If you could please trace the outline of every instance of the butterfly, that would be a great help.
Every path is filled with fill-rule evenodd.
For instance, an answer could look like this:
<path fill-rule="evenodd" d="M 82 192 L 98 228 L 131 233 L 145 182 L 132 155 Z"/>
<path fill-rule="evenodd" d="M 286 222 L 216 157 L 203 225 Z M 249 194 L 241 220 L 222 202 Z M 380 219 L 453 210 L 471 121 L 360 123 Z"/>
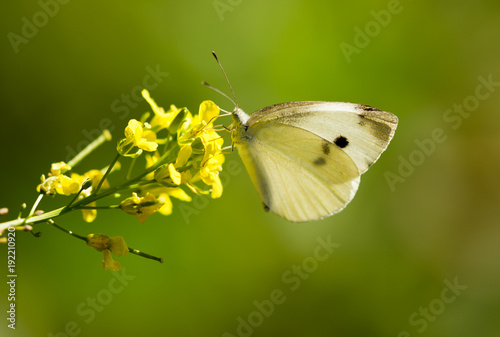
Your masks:
<path fill-rule="evenodd" d="M 341 211 L 353 198 L 358 188 L 361 174 L 367 171 L 387 147 L 394 135 L 399 120 L 394 114 L 361 104 L 323 101 L 296 101 L 268 106 L 249 115 L 239 108 L 236 102 L 232 113 L 233 121 L 230 127 L 232 140 L 261 199 L 265 210 L 273 212 L 292 222 L 303 222 L 321 219 Z M 227 78 L 214 52 L 213 53 L 222 70 Z"/>

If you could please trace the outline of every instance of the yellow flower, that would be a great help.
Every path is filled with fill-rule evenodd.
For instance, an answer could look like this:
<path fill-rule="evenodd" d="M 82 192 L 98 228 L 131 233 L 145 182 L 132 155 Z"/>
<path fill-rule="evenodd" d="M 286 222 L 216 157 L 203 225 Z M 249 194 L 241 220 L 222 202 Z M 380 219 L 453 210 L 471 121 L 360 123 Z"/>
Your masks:
<path fill-rule="evenodd" d="M 205 130 L 200 137 L 202 140 L 204 145 L 205 151 L 201 164 L 199 175 L 202 181 L 206 184 L 212 186 L 211 198 L 219 198 L 222 194 L 222 184 L 219 177 L 219 172 L 222 171 L 222 165 L 225 160 L 225 158 L 221 151 L 221 146 L 223 145 L 223 141 L 215 131 L 211 130 Z"/>
<path fill-rule="evenodd" d="M 80 184 L 78 181 L 64 175 L 60 175 L 56 185 L 56 190 L 58 194 L 69 195 L 76 193 L 80 190 Z"/>
<path fill-rule="evenodd" d="M 156 150 L 158 145 L 155 141 L 156 139 L 156 135 L 153 131 L 149 130 L 144 130 L 140 122 L 134 119 L 131 119 L 128 124 L 125 130 L 125 135 L 128 141 L 129 139 L 133 140 L 133 144 L 141 149 L 151 152 Z"/>
<path fill-rule="evenodd" d="M 129 251 L 125 241 L 122 236 L 111 237 L 111 238 L 106 235 L 102 234 L 91 234 L 87 236 L 87 245 L 103 253 L 103 257 L 102 264 L 104 269 L 109 270 L 119 271 L 121 268 L 120 262 L 114 261 L 111 255 L 111 252 L 117 256 L 122 256 L 127 255 Z"/>
<path fill-rule="evenodd" d="M 51 163 L 51 172 L 47 175 L 49 176 L 46 180 L 45 175 L 41 175 L 41 184 L 37 186 L 37 191 L 44 194 L 53 196 L 57 193 L 61 194 L 68 195 L 78 192 L 80 187 L 79 182 L 62 174 L 72 169 L 71 167 L 64 162 Z"/>
<path fill-rule="evenodd" d="M 37 186 L 37 190 L 39 193 L 43 193 L 43 194 L 52 196 L 56 194 L 56 187 L 59 180 L 59 176 L 53 176 L 46 179 L 44 174 L 40 177 L 42 183 Z"/>
<path fill-rule="evenodd" d="M 149 92 L 145 89 L 142 90 L 142 95 L 150 105 L 155 115 L 154 116 L 151 121 L 151 125 L 152 129 L 158 131 L 165 128 L 168 128 L 177 115 L 181 110 L 176 107 L 175 105 L 171 105 L 169 110 L 166 113 L 163 108 L 158 106 L 154 100 L 150 96 Z"/>
<path fill-rule="evenodd" d="M 222 138 L 212 129 L 202 129 L 191 144 L 183 146 L 179 152 L 174 167 L 184 169 L 180 171 L 181 183 L 186 185 L 192 191 L 197 194 L 205 194 L 210 193 L 195 185 L 194 183 L 200 180 L 211 187 L 211 197 L 216 198 L 220 197 L 222 193 L 222 184 L 219 177 L 219 173 L 222 169 L 222 165 L 225 159 L 221 149 L 223 142 Z M 155 173 L 155 179 L 167 186 L 173 186 L 180 182 L 172 179 L 173 173 L 171 164 L 160 167 Z M 211 118 L 208 113 L 205 118 Z"/>
<path fill-rule="evenodd" d="M 136 215 L 138 221 L 142 223 L 147 220 L 148 217 L 159 210 L 163 205 L 161 201 L 157 200 L 155 196 L 147 191 L 146 197 L 140 197 L 134 192 L 132 197 L 127 198 L 120 203 L 120 208 L 127 213 L 132 215 Z"/>
<path fill-rule="evenodd" d="M 72 169 L 71 168 L 71 167 L 64 162 L 60 162 L 56 163 L 52 163 L 51 166 L 51 172 L 52 176 L 58 176 Z"/>
<path fill-rule="evenodd" d="M 195 138 L 199 136 L 199 132 L 207 129 L 211 129 L 212 125 L 216 118 L 219 114 L 220 110 L 216 104 L 208 100 L 201 103 L 199 109 L 199 114 L 198 114 L 191 118 L 190 114 L 185 118 L 188 123 L 184 123 L 182 131 L 178 135 L 178 144 L 183 145 L 188 144 L 194 141 Z"/>
<path fill-rule="evenodd" d="M 178 143 L 181 145 L 185 145 L 190 143 L 197 137 L 199 132 L 203 130 L 208 129 L 212 127 L 213 123 L 219 115 L 220 110 L 216 104 L 212 101 L 206 100 L 201 103 L 199 109 L 199 113 L 193 117 L 190 115 L 189 110 L 184 118 L 184 122 L 179 129 L 178 136 Z"/>
<path fill-rule="evenodd" d="M 124 156 L 136 157 L 141 154 L 143 150 L 151 152 L 156 151 L 158 145 L 156 141 L 156 133 L 149 129 L 144 130 L 142 123 L 132 118 L 125 129 L 125 137 L 127 138 L 121 140 L 118 144 L 117 149 L 120 154 Z M 138 148 L 135 152 L 131 152 L 134 147 Z"/>
<path fill-rule="evenodd" d="M 176 170 L 175 165 L 171 163 L 169 164 L 160 166 L 154 173 L 154 179 L 158 182 L 168 187 L 174 187 L 180 185 L 182 182 L 182 178 L 181 173 Z"/>
<path fill-rule="evenodd" d="M 204 162 L 207 164 L 201 167 L 199 172 L 201 180 L 205 183 L 205 184 L 210 185 L 214 184 L 217 177 L 218 177 L 218 173 L 217 166 L 211 165 L 212 160 L 208 160 Z"/>

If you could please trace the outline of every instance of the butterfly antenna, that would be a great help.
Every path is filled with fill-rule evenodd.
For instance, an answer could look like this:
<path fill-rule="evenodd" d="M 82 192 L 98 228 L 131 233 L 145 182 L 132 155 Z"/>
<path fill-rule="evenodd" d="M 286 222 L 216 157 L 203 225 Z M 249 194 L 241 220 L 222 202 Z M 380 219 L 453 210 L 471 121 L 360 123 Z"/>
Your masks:
<path fill-rule="evenodd" d="M 223 73 L 225 78 L 232 93 L 234 99 L 233 103 L 235 103 L 235 107 L 238 108 L 238 103 L 233 89 L 225 71 L 224 70 L 215 52 L 213 51 L 212 50 L 212 54 L 217 62 L 220 68 Z"/>
<path fill-rule="evenodd" d="M 227 95 L 223 92 L 217 88 L 211 85 L 204 81 L 202 81 L 201 84 L 215 91 L 223 96 L 229 100 L 236 106 L 237 106 L 237 103 Z M 227 112 L 224 110 L 223 110 L 223 111 Z"/>

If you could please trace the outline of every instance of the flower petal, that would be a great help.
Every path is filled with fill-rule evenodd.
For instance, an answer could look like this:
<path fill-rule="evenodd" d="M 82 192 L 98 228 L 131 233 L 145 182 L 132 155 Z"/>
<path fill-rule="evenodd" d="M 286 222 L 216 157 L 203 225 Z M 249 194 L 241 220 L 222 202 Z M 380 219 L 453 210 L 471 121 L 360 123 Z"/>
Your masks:
<path fill-rule="evenodd" d="M 151 98 L 149 93 L 148 90 L 144 89 L 143 89 L 141 93 L 143 97 L 149 104 L 153 110 L 156 116 L 157 115 L 161 117 L 165 117 L 165 113 L 163 108 L 159 107 L 153 99 Z"/>
<path fill-rule="evenodd" d="M 199 112 L 200 119 L 207 125 L 208 125 L 212 124 L 215 119 L 219 114 L 220 111 L 217 105 L 213 102 L 209 100 L 205 100 L 207 101 L 203 101 L 200 105 Z"/>
<path fill-rule="evenodd" d="M 181 174 L 177 171 L 172 163 L 171 162 L 168 166 L 169 174 L 170 172 L 170 177 L 173 183 L 177 185 L 180 185 L 182 180 L 181 179 Z"/>
<path fill-rule="evenodd" d="M 79 182 L 72 179 L 64 175 L 60 175 L 62 176 L 59 176 L 59 180 L 56 186 L 56 189 L 57 193 L 65 195 L 70 195 L 78 192 L 80 188 L 80 186 Z"/>
<path fill-rule="evenodd" d="M 192 150 L 191 145 L 186 145 L 182 147 L 179 152 L 176 160 L 175 167 L 181 167 L 185 165 L 192 153 Z"/>
<path fill-rule="evenodd" d="M 61 162 L 51 164 L 51 172 L 53 176 L 58 176 L 65 173 L 67 171 L 71 170 L 71 167 L 64 162 L 61 161 Z"/>
<path fill-rule="evenodd" d="M 163 203 L 163 205 L 159 210 L 160 213 L 164 215 L 169 215 L 172 213 L 173 205 L 171 200 L 167 193 L 163 193 L 165 194 L 161 194 L 158 199 Z"/>
<path fill-rule="evenodd" d="M 133 140 L 134 145 L 138 145 L 142 138 L 142 135 L 143 131 L 141 123 L 134 119 L 131 119 L 128 124 L 128 125 L 125 129 L 125 135 L 128 141 L 129 140 Z"/>
<path fill-rule="evenodd" d="M 215 180 L 214 185 L 213 183 L 212 188 L 211 197 L 215 199 L 221 197 L 223 189 L 223 187 L 221 181 L 219 177 L 218 176 Z"/>
<path fill-rule="evenodd" d="M 97 210 L 95 209 L 82 209 L 83 220 L 89 223 L 94 221 L 97 215 Z M 88 206 L 96 206 L 96 202 L 95 201 L 93 202 L 88 204 Z"/>
<path fill-rule="evenodd" d="M 183 201 L 189 202 L 193 199 L 181 188 L 169 188 L 167 192 L 168 194 L 169 195 Z"/>
<path fill-rule="evenodd" d="M 121 236 L 115 236 L 117 237 L 113 237 L 109 238 L 110 248 L 111 252 L 117 256 L 123 256 L 128 254 L 129 252 L 128 246 L 127 246 L 123 237 Z"/>
<path fill-rule="evenodd" d="M 102 264 L 104 269 L 107 270 L 119 271 L 121 268 L 121 266 L 119 262 L 113 260 L 112 256 L 111 255 L 111 251 L 108 249 L 107 249 L 103 251 L 103 257 Z"/>

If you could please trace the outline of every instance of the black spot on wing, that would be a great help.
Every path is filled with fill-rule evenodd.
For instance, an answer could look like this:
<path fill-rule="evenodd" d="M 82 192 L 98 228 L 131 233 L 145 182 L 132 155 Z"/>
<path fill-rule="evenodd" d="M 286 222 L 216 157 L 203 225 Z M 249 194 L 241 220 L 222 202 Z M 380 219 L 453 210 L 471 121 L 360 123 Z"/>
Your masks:
<path fill-rule="evenodd" d="M 325 158 L 321 157 L 317 158 L 313 163 L 314 165 L 321 166 L 326 164 L 326 162 Z"/>
<path fill-rule="evenodd" d="M 269 212 L 270 210 L 269 206 L 267 206 L 263 201 L 262 203 L 263 207 L 265 212 Z"/>
<path fill-rule="evenodd" d="M 335 145 L 336 145 L 340 148 L 345 148 L 349 143 L 349 142 L 346 137 L 342 136 L 338 136 L 334 141 Z"/>
<path fill-rule="evenodd" d="M 323 141 L 322 147 L 322 151 L 325 155 L 329 155 L 330 151 L 330 143 L 325 141 L 324 143 Z"/>

